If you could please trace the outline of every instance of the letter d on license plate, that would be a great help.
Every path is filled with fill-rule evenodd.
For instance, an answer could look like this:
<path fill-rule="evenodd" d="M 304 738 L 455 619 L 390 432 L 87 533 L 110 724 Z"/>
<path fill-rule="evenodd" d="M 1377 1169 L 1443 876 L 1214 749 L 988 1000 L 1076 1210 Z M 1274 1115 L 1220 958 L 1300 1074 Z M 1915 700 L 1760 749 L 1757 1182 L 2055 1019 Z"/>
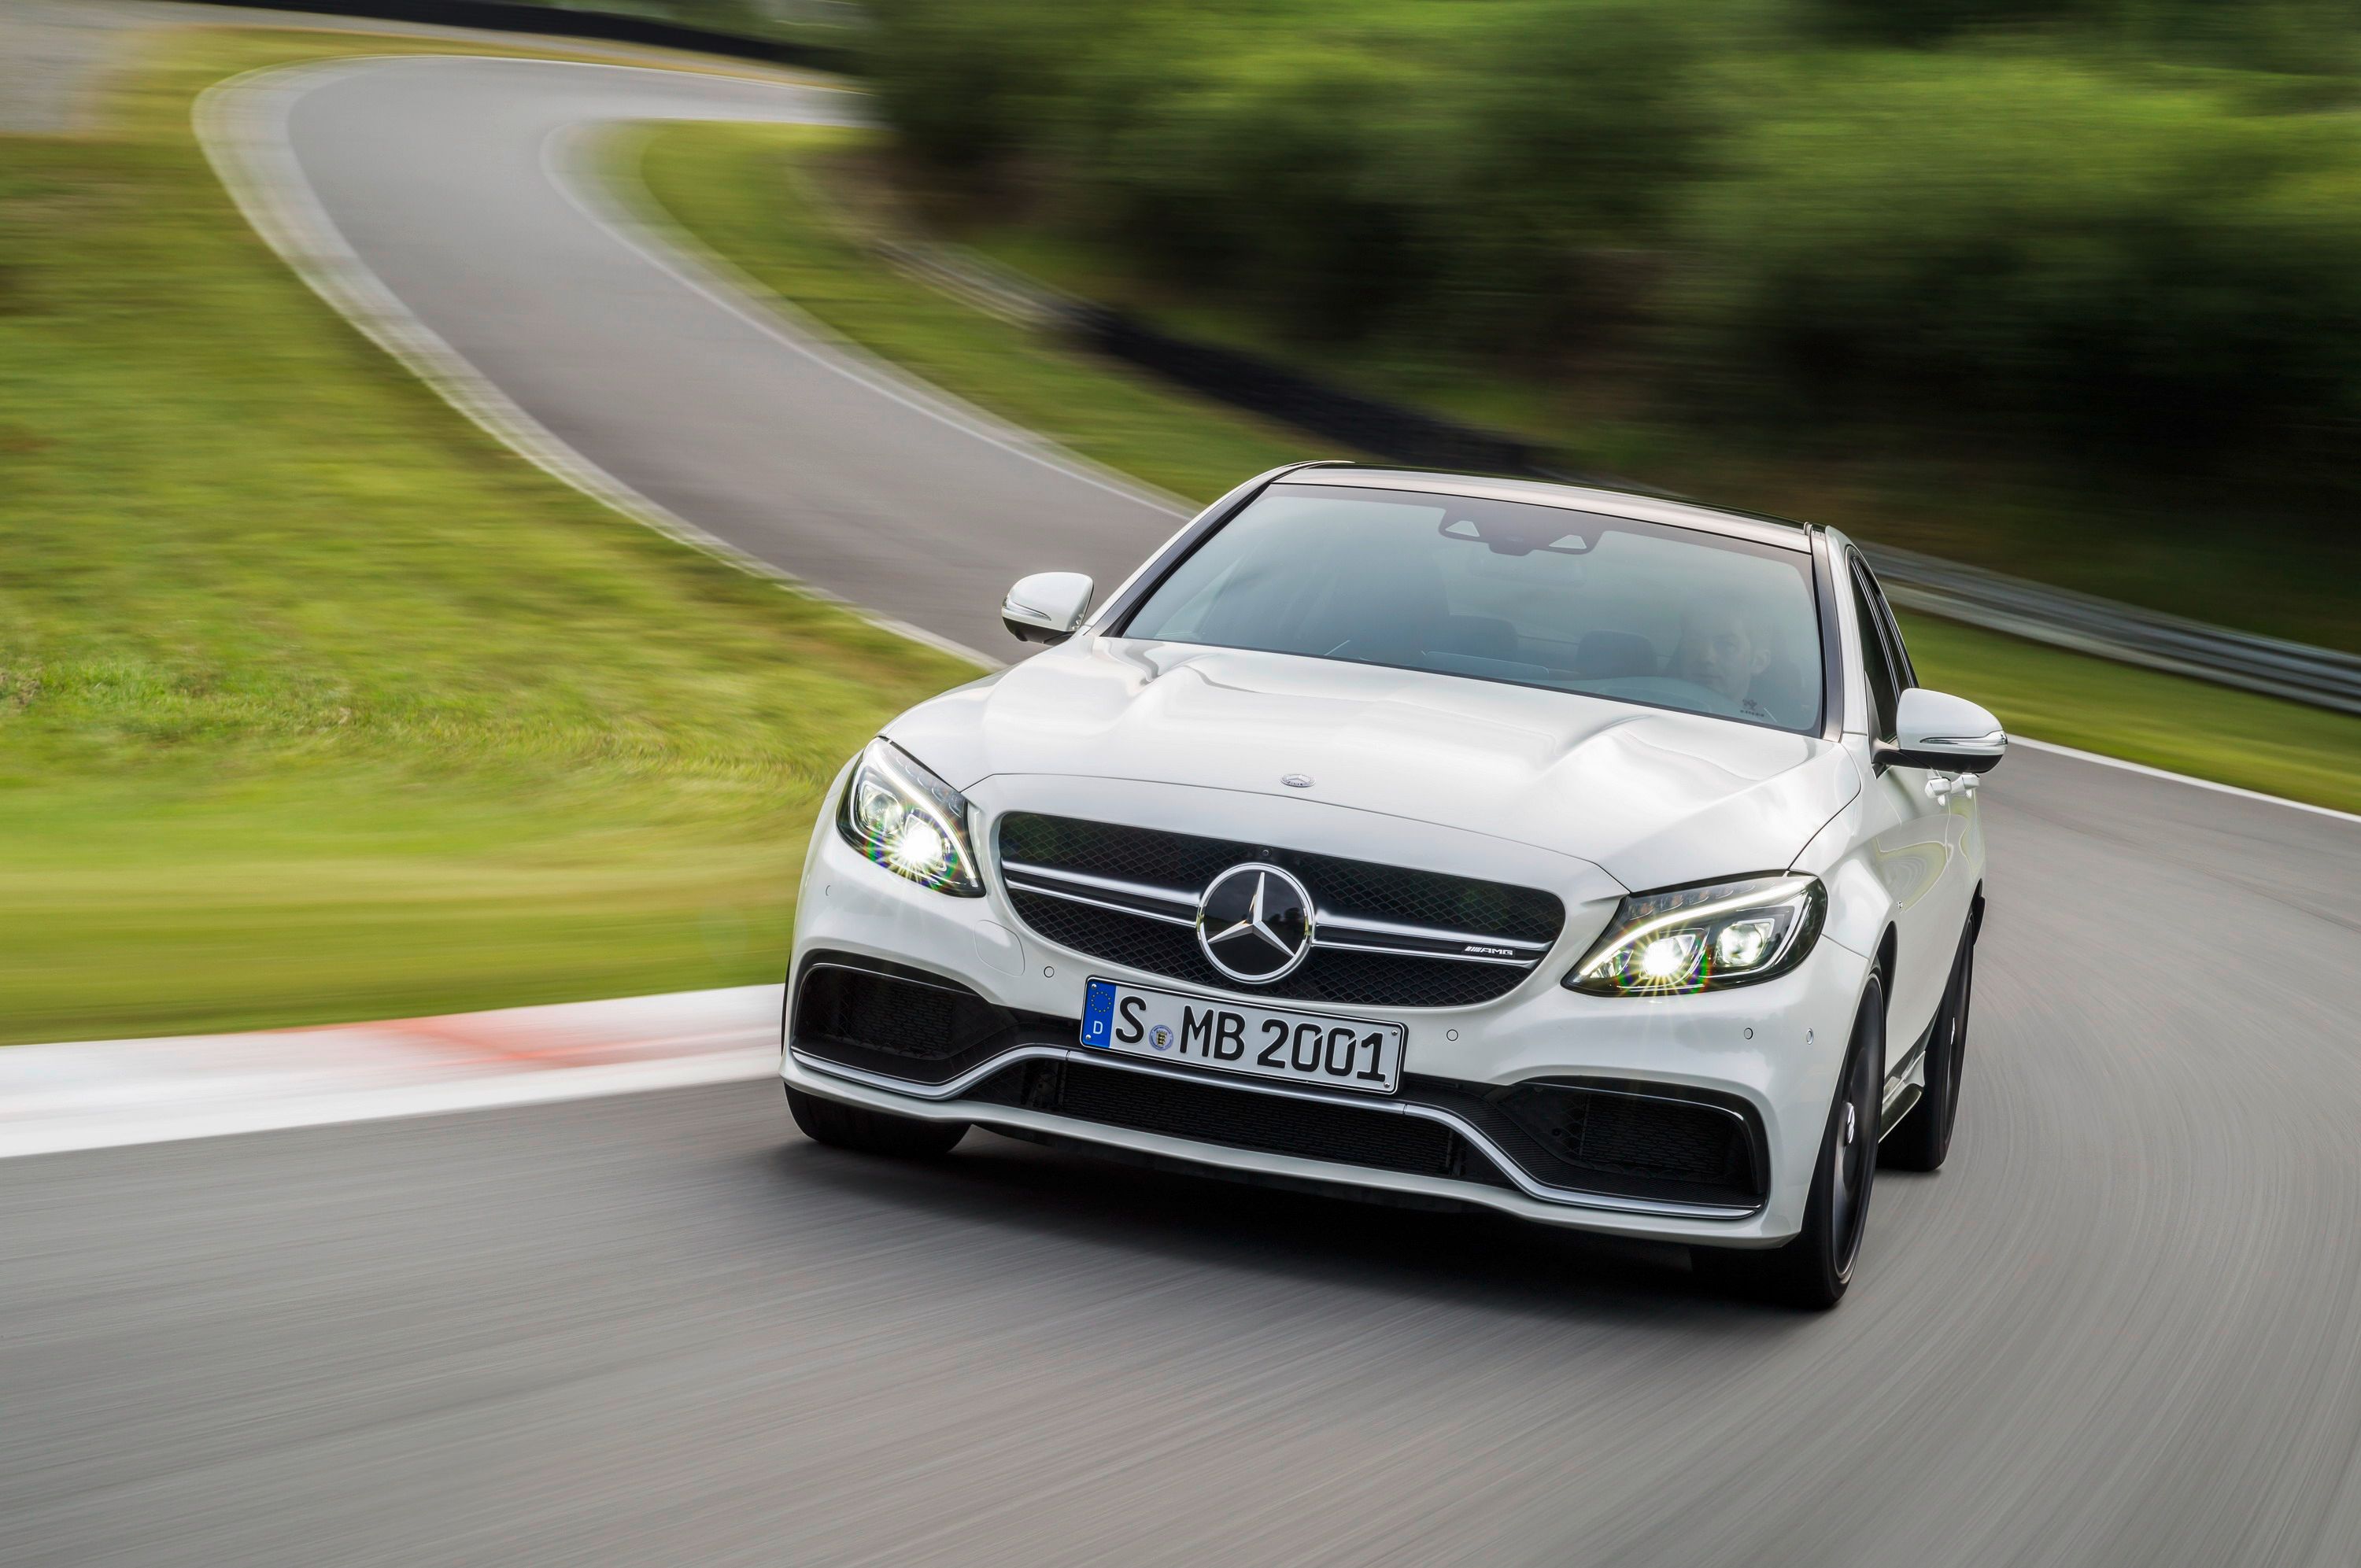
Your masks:
<path fill-rule="evenodd" d="M 1402 1025 L 1239 1005 L 1093 978 L 1087 981 L 1080 1039 L 1083 1046 L 1111 1052 L 1314 1086 L 1390 1094 L 1397 1087 L 1405 1038 Z"/>

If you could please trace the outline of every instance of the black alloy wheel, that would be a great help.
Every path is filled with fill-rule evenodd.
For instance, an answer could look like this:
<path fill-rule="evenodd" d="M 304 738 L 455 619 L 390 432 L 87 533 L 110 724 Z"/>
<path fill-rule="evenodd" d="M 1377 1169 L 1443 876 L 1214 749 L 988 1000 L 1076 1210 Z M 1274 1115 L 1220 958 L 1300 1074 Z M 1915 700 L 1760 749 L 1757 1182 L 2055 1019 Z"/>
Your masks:
<path fill-rule="evenodd" d="M 1972 986 L 1973 938 L 1964 935 L 1931 1029 L 1924 1060 L 1922 1093 L 1916 1103 L 1883 1142 L 1880 1162 L 1888 1168 L 1921 1172 L 1938 1170 L 1947 1157 L 1957 1119 Z"/>
<path fill-rule="evenodd" d="M 1815 1168 L 1801 1232 L 1788 1243 L 1768 1251 L 1702 1246 L 1691 1248 L 1693 1266 L 1700 1276 L 1737 1292 L 1781 1304 L 1811 1310 L 1833 1308 L 1849 1287 L 1862 1242 L 1878 1160 L 1878 1128 L 1883 1102 L 1884 1051 L 1884 1001 L 1882 978 L 1873 973 L 1863 992 Z"/>

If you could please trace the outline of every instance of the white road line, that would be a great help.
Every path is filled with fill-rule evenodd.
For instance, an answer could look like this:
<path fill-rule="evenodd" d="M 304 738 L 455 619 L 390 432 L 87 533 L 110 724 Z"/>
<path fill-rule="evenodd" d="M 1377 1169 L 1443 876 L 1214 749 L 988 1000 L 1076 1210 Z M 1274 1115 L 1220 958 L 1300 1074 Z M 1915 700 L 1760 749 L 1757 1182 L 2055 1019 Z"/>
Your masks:
<path fill-rule="evenodd" d="M 2011 744 L 2059 755 L 2141 775 L 2351 823 L 2361 826 L 2361 815 L 2174 772 L 2047 741 L 2011 735 Z"/>
<path fill-rule="evenodd" d="M 928 416 L 960 432 L 1114 495 L 1170 513 L 1184 522 L 1196 510 L 1189 502 L 1075 454 L 923 380 L 840 335 L 679 228 L 628 209 L 612 200 L 591 170 L 565 168 L 559 159 L 594 133 L 623 121 L 598 126 L 577 124 L 553 131 L 542 147 L 541 164 L 552 185 L 570 204 L 651 265 L 799 356 L 904 407 Z M 642 181 L 647 215 L 658 206 Z M 781 317 L 793 321 L 798 332 L 788 332 Z"/>

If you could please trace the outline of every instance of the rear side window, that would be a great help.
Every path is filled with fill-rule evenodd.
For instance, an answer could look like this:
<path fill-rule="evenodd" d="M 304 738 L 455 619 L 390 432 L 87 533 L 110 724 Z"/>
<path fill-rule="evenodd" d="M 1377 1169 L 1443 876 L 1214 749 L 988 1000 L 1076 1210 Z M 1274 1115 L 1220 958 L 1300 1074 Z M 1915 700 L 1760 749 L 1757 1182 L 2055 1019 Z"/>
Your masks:
<path fill-rule="evenodd" d="M 1886 645 L 1886 630 L 1866 572 L 1856 562 L 1850 571 L 1856 616 L 1860 632 L 1875 739 L 1891 741 L 1895 737 L 1899 686 Z"/>

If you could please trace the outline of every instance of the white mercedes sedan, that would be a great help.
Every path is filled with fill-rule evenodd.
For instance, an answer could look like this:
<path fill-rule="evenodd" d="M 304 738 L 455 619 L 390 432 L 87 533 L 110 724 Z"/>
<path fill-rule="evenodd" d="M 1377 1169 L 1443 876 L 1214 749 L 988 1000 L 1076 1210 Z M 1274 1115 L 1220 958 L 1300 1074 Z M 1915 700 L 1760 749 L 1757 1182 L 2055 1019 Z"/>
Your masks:
<path fill-rule="evenodd" d="M 1946 1156 L 1958 1103 L 1985 859 L 1975 787 L 2007 745 L 1990 712 L 1920 686 L 1876 577 L 1836 532 L 1595 488 L 1319 464 L 1264 474 L 1208 508 L 1102 603 L 1080 574 L 1027 576 L 1002 606 L 1008 629 L 1048 651 L 908 710 L 842 770 L 810 840 L 791 962 L 782 1071 L 796 1123 L 820 1143 L 907 1157 L 946 1153 L 970 1128 L 1176 1169 L 1427 1208 L 1496 1210 L 1533 1222 L 1687 1243 L 1698 1271 L 1797 1305 L 1833 1305 L 1853 1275 L 1877 1165 L 1931 1170 Z"/>

